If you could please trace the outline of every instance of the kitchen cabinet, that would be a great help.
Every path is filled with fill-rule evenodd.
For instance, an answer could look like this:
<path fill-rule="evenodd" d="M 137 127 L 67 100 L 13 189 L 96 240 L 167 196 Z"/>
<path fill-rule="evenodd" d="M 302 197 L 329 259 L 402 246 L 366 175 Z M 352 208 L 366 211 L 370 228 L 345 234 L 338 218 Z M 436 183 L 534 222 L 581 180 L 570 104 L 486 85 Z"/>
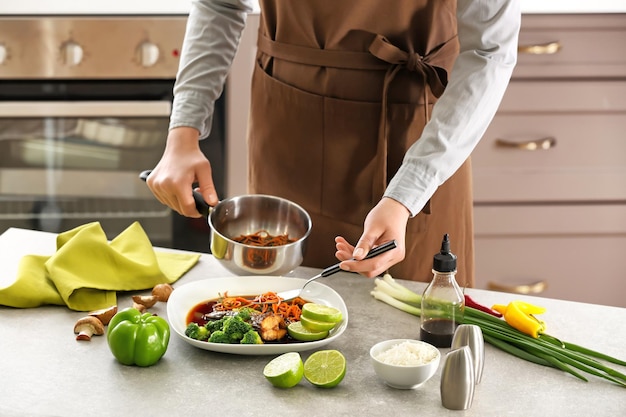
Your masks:
<path fill-rule="evenodd" d="M 473 154 L 477 287 L 522 292 L 529 291 L 542 296 L 626 307 L 626 296 L 621 259 L 626 248 L 626 95 L 626 55 L 622 46 L 626 41 L 626 14 L 592 15 L 523 15 L 518 62 L 506 94 L 492 123 Z"/>

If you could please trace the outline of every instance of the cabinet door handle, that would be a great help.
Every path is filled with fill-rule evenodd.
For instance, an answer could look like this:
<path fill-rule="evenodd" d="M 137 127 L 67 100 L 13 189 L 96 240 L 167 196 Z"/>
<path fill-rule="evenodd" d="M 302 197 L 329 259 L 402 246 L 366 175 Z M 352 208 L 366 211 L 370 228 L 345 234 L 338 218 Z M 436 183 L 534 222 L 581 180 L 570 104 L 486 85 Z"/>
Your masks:
<path fill-rule="evenodd" d="M 539 281 L 531 284 L 511 285 L 502 284 L 495 282 L 488 282 L 487 287 L 490 290 L 512 293 L 523 294 L 538 294 L 544 291 L 547 287 L 547 283 L 544 281 Z"/>
<path fill-rule="evenodd" d="M 495 143 L 497 147 L 508 148 L 512 148 L 529 151 L 544 150 L 548 150 L 556 146 L 557 140 L 553 137 L 547 137 L 538 139 L 527 141 L 520 142 L 507 140 L 499 138 L 496 138 Z"/>
<path fill-rule="evenodd" d="M 518 53 L 522 54 L 541 55 L 552 55 L 557 53 L 561 48 L 561 43 L 559 41 L 555 41 L 542 44 L 518 45 Z"/>

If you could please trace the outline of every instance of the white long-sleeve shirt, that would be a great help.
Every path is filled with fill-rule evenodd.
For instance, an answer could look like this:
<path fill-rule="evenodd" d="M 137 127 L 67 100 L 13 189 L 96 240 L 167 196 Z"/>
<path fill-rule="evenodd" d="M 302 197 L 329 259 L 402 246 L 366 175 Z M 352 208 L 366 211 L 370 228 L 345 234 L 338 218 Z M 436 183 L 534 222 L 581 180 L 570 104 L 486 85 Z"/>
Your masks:
<path fill-rule="evenodd" d="M 446 89 L 436 104 L 420 139 L 408 149 L 401 166 L 388 185 L 384 195 L 404 204 L 414 216 L 421 211 L 438 187 L 450 177 L 469 156 L 491 122 L 504 94 L 516 62 L 518 39 L 521 16 L 519 0 L 457 0 L 458 35 L 460 44 L 460 53 L 452 69 Z M 220 96 L 242 32 L 247 14 L 253 8 L 248 0 L 197 0 L 192 3 L 182 52 L 179 71 L 174 89 L 174 99 L 170 128 L 189 126 L 198 129 L 203 137 L 209 135 L 215 100 Z"/>

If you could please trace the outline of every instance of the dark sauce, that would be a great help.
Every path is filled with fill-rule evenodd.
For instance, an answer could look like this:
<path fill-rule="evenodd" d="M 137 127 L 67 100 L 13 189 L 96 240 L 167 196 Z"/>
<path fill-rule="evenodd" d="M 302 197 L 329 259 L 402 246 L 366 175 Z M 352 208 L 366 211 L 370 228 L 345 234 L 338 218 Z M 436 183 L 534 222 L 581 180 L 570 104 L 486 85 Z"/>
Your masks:
<path fill-rule="evenodd" d="M 198 304 L 191 309 L 188 314 L 186 320 L 187 324 L 194 322 L 200 326 L 204 326 L 209 320 L 208 315 L 214 312 L 214 307 L 218 300 L 210 300 Z"/>
<path fill-rule="evenodd" d="M 420 340 L 441 348 L 450 347 L 451 345 L 456 325 L 454 321 L 446 319 L 432 319 L 422 324 L 420 328 Z"/>

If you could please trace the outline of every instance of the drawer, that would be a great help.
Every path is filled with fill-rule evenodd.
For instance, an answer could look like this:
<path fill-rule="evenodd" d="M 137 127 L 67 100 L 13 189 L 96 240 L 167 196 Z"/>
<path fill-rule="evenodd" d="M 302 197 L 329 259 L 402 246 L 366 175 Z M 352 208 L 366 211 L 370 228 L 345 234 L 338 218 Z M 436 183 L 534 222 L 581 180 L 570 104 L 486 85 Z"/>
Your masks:
<path fill-rule="evenodd" d="M 531 291 L 533 295 L 626 307 L 626 294 L 624 290 L 622 261 L 626 244 L 626 208 L 626 204 L 584 205 L 476 206 L 474 211 L 475 237 L 476 288 L 493 289 L 509 292 Z"/>
<path fill-rule="evenodd" d="M 476 275 L 476 287 L 484 289 L 491 288 L 489 283 L 495 283 L 504 288 L 531 284 L 530 287 L 539 283 L 545 284 L 545 289 L 537 296 L 622 307 L 626 307 L 626 294 L 623 279 L 623 263 L 617 260 L 623 259 L 626 243 L 626 235 L 619 236 L 593 235 L 575 236 L 517 237 L 477 237 L 475 243 Z"/>
<path fill-rule="evenodd" d="M 577 202 L 626 201 L 626 83 L 609 83 L 512 83 L 506 99 L 490 126 L 472 154 L 474 183 L 474 198 L 477 203 L 544 202 Z M 564 100 L 561 107 L 550 98 L 564 91 L 586 91 L 590 93 L 576 99 Z M 624 96 L 612 98 L 615 93 Z"/>
<path fill-rule="evenodd" d="M 623 51 L 623 46 L 626 42 L 626 14 L 612 14 L 608 15 L 523 15 L 519 39 L 518 63 L 513 75 L 516 78 L 610 77 L 623 77 L 626 73 L 626 55 Z"/>
<path fill-rule="evenodd" d="M 474 215 L 475 236 L 480 237 L 508 237 L 513 236 L 526 237 L 575 235 L 579 236 L 620 234 L 626 236 L 626 203 L 620 204 L 589 204 L 567 205 L 554 204 L 518 205 L 475 205 Z"/>

